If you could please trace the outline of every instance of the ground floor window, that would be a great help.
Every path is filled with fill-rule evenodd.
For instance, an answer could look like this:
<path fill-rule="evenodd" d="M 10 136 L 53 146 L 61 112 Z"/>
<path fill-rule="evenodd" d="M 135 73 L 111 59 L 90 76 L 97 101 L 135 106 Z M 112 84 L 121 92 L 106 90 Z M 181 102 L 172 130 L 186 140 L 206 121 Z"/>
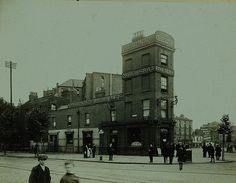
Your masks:
<path fill-rule="evenodd" d="M 129 128 L 128 131 L 127 138 L 128 136 L 127 142 L 128 140 L 128 145 L 131 146 L 140 146 L 142 145 L 141 138 L 141 129 L 139 128 Z"/>
<path fill-rule="evenodd" d="M 72 133 L 70 134 L 66 134 L 66 143 L 69 144 L 73 144 L 73 134 Z"/>

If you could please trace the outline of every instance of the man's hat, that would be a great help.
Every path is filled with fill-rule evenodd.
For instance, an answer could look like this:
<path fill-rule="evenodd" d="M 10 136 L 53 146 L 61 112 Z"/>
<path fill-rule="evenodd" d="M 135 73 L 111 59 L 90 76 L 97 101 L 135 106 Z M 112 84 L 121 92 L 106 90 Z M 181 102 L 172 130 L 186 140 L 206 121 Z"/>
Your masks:
<path fill-rule="evenodd" d="M 47 160 L 48 156 L 43 154 L 42 154 L 38 156 L 38 160 Z"/>

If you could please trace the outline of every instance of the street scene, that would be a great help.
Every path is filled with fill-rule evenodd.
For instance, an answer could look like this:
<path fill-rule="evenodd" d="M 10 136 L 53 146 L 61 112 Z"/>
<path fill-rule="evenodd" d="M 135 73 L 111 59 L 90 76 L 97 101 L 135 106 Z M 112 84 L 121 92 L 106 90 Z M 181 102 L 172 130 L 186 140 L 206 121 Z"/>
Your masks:
<path fill-rule="evenodd" d="M 108 183 L 142 183 L 165 182 L 180 183 L 184 182 L 193 183 L 197 182 L 208 183 L 221 183 L 227 181 L 227 183 L 234 183 L 236 179 L 235 171 L 236 167 L 236 153 L 226 153 L 227 160 L 226 162 L 218 161 L 215 163 L 210 163 L 210 158 L 203 158 L 201 149 L 193 149 L 194 158 L 192 163 L 187 162 L 184 166 L 183 170 L 179 171 L 176 158 L 175 157 L 172 165 L 164 164 L 162 157 L 154 157 L 154 163 L 152 164 L 148 163 L 148 156 L 115 156 L 113 162 L 108 162 L 108 156 L 103 157 L 104 161 L 100 161 L 98 157 L 85 161 L 81 155 L 75 154 L 66 155 L 58 154 L 48 154 L 49 157 L 46 164 L 51 170 L 52 183 L 59 182 L 65 171 L 64 166 L 63 165 L 66 159 L 72 159 L 75 163 L 75 172 L 80 178 L 81 182 L 86 183 L 101 183 L 99 182 Z M 36 158 L 34 158 L 32 154 L 26 153 L 9 153 L 7 157 L 0 155 L 1 163 L 0 162 L 1 182 L 10 183 L 27 182 L 32 167 L 38 163 Z"/>
<path fill-rule="evenodd" d="M 130 0 L 125 1 L 81 0 L 0 0 L 0 183 L 144 183 L 236 183 L 236 85 L 232 84 L 236 76 L 236 23 L 236 4 L 227 2 L 210 3 L 198 2 L 200 3 Z"/>

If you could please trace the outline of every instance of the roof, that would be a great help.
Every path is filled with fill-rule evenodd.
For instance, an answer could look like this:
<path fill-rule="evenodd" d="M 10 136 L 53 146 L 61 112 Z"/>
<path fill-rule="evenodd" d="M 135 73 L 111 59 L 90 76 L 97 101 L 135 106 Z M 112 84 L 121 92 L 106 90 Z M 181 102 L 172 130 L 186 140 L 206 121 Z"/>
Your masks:
<path fill-rule="evenodd" d="M 58 86 L 65 87 L 73 87 L 71 86 L 78 87 L 82 87 L 83 85 L 83 80 L 74 79 L 70 79 L 68 80 Z"/>

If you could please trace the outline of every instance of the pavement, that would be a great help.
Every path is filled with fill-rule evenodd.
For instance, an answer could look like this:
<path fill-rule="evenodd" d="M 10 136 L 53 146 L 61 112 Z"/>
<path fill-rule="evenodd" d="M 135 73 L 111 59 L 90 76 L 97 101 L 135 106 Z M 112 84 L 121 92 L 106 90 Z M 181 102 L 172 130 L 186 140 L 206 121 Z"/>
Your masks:
<path fill-rule="evenodd" d="M 75 161 L 92 162 L 104 163 L 125 164 L 148 164 L 159 165 L 157 164 L 163 165 L 163 157 L 161 156 L 154 156 L 153 161 L 153 163 L 149 163 L 149 157 L 147 156 L 141 156 L 115 155 L 113 156 L 113 160 L 111 161 L 108 160 L 108 155 L 102 155 L 102 162 L 100 159 L 100 155 L 96 155 L 95 158 L 85 158 L 84 159 L 83 154 L 71 153 L 46 153 L 48 157 L 48 159 L 55 160 L 71 160 Z M 202 155 L 202 150 L 199 148 L 195 148 L 193 149 L 192 150 L 192 162 L 187 162 L 185 163 L 198 164 L 209 164 L 210 162 L 210 158 L 203 158 Z M 6 157 L 25 158 L 35 158 L 34 154 L 30 153 L 14 152 L 7 152 Z M 236 160 L 234 159 L 227 159 L 227 153 L 225 153 L 225 161 L 220 160 L 216 160 L 215 163 L 228 163 L 233 162 Z M 173 164 L 177 164 L 177 159 L 175 156 L 173 159 Z M 4 156 L 2 152 L 1 151 L 0 156 Z"/>

